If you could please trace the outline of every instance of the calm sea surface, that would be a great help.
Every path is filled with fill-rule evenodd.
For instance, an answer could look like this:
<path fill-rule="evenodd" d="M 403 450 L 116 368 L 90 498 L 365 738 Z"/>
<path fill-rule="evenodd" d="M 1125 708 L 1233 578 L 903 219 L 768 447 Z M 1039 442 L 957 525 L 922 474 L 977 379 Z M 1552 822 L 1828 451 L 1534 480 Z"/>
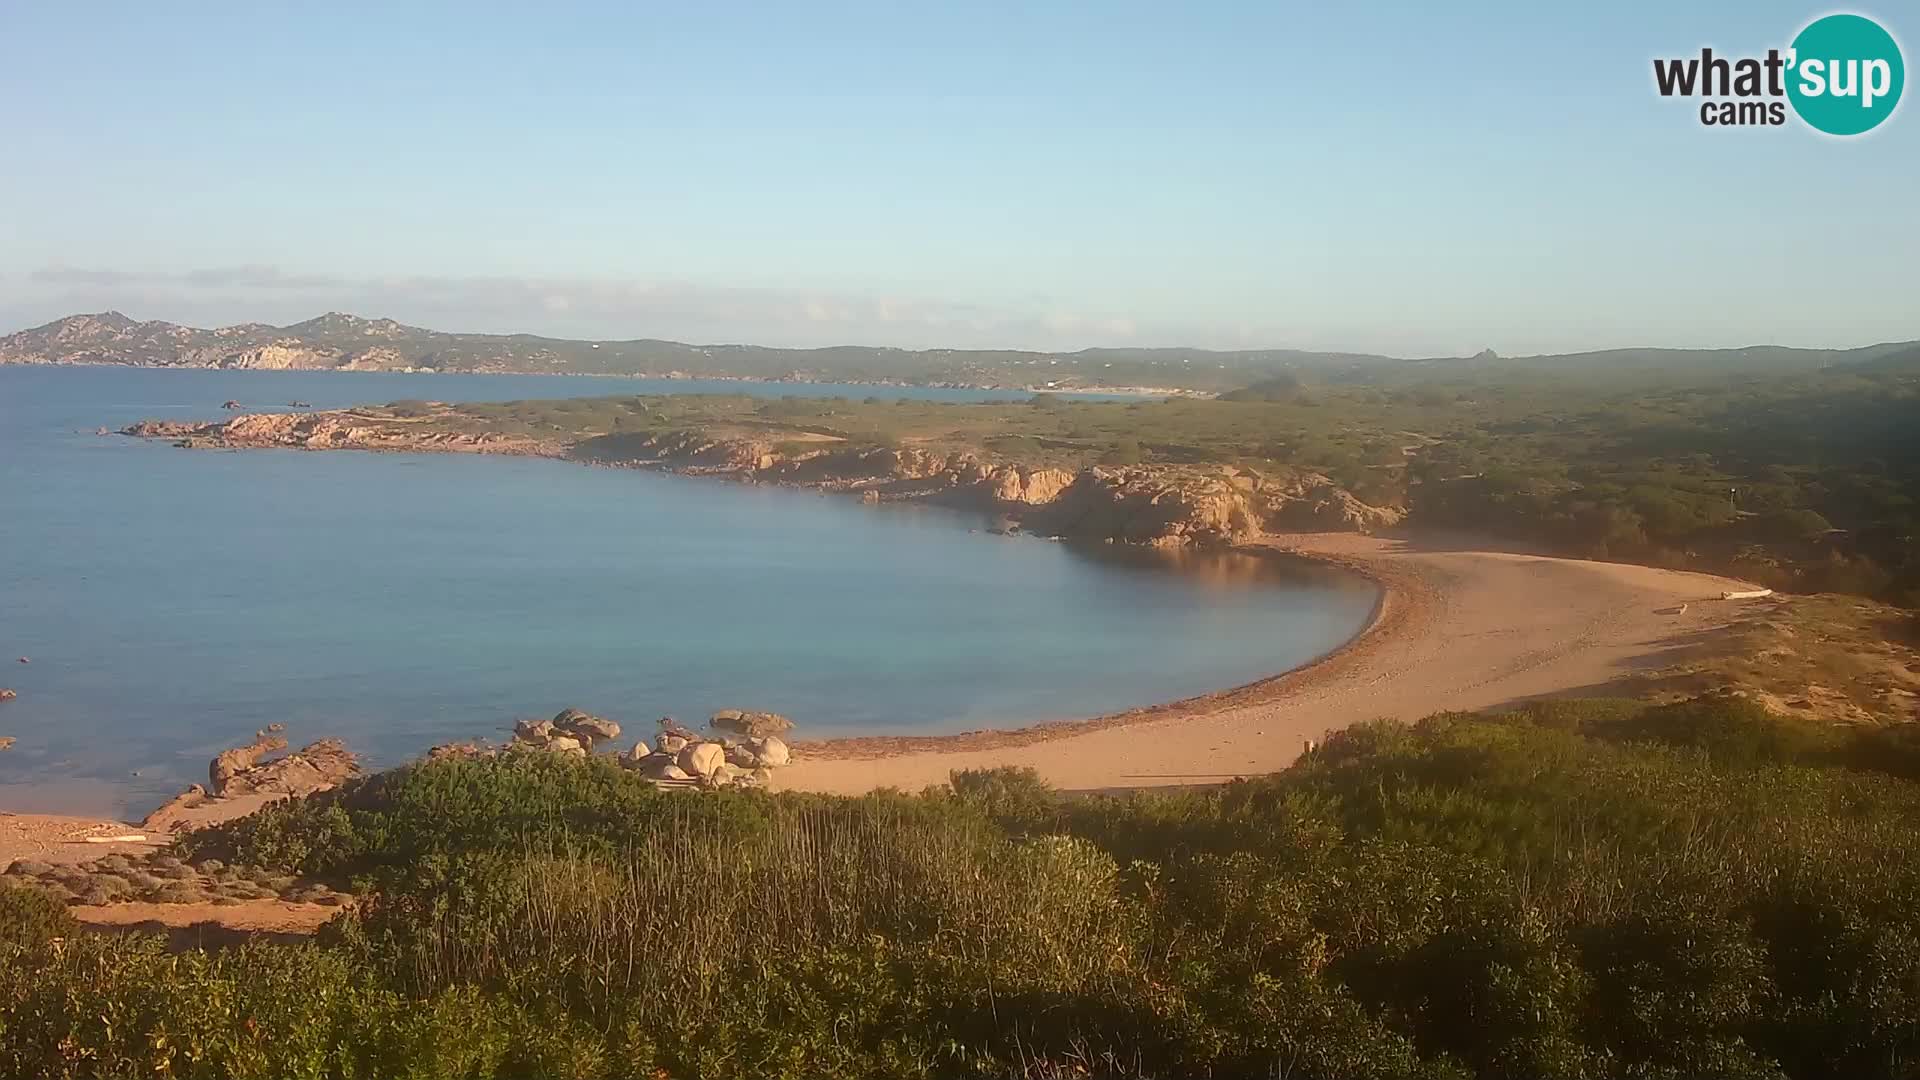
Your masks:
<path fill-rule="evenodd" d="M 0 733 L 18 739 L 0 758 L 0 809 L 140 813 L 204 773 L 208 757 L 270 722 L 285 722 L 295 743 L 336 734 L 376 764 L 396 762 L 442 740 L 501 736 L 514 719 L 577 704 L 647 734 L 662 713 L 696 723 L 717 707 L 771 708 L 796 718 L 803 736 L 955 731 L 1092 715 L 1234 685 L 1311 660 L 1357 632 L 1375 600 L 1372 586 L 1326 572 L 1290 571 L 1241 556 L 1166 558 L 988 535 L 970 515 L 924 508 L 872 507 L 816 494 L 518 458 L 278 451 L 196 452 L 94 432 L 145 418 L 216 418 L 228 398 L 262 411 L 299 399 L 323 408 L 410 398 L 464 401 L 643 393 L 849 394 L 979 400 L 983 393 L 568 378 L 0 367 L 0 683 L 20 693 L 0 708 Z"/>

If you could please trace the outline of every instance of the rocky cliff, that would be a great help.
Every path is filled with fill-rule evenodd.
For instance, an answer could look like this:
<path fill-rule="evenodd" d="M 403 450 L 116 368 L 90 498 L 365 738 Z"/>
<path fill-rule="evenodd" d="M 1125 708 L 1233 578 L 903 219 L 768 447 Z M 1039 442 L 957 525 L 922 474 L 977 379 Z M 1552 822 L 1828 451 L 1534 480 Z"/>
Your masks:
<path fill-rule="evenodd" d="M 172 439 L 182 447 L 334 449 L 515 454 L 531 456 L 564 456 L 566 444 L 491 432 L 461 432 L 426 428 L 395 419 L 364 416 L 352 411 L 299 414 L 245 414 L 224 422 L 141 421 L 124 429 L 120 433 L 139 437 Z"/>
<path fill-rule="evenodd" d="M 459 430 L 371 411 L 351 410 L 308 414 L 253 414 L 213 423 L 144 422 L 125 429 L 124 434 L 175 440 L 184 447 L 260 447 L 492 453 L 561 457 L 590 464 L 645 468 L 858 494 L 867 501 L 928 501 L 997 513 L 1015 526 L 1046 535 L 1162 546 L 1237 542 L 1271 531 L 1367 531 L 1398 522 L 1399 511 L 1365 504 L 1324 476 L 1307 472 L 1279 478 L 1231 465 L 1093 466 L 1076 470 L 1023 465 L 974 452 L 860 445 L 833 439 L 779 441 L 747 434 L 684 430 L 645 434 L 592 436 L 568 443 L 496 432 Z"/>

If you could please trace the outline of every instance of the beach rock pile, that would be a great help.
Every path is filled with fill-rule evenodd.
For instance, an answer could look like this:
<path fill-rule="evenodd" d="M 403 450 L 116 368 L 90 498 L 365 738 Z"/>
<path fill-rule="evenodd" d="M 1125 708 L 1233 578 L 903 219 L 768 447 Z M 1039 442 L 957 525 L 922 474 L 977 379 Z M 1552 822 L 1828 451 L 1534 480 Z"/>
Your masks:
<path fill-rule="evenodd" d="M 570 707 L 560 711 L 550 720 L 523 720 L 516 723 L 511 748 L 538 749 L 584 758 L 592 749 L 595 743 L 605 743 L 619 737 L 621 730 L 619 723 Z"/>
<path fill-rule="evenodd" d="M 710 726 L 716 730 L 728 732 L 749 738 L 760 738 L 782 735 L 792 729 L 794 723 L 786 717 L 776 713 L 726 709 L 714 713 L 710 719 Z"/>
<path fill-rule="evenodd" d="M 792 729 L 792 721 L 778 713 L 723 709 L 712 716 L 711 725 L 723 734 L 711 738 L 684 727 L 670 717 L 662 717 L 652 744 L 642 737 L 613 758 L 623 768 L 634 770 L 658 786 L 708 788 L 766 786 L 773 770 L 791 763 L 791 749 L 779 735 Z M 620 738 L 620 724 L 570 707 L 549 720 L 522 720 L 515 725 L 513 739 L 503 748 L 493 748 L 481 743 L 458 743 L 432 748 L 428 759 L 485 757 L 502 752 L 549 752 L 584 761 L 594 749 Z"/>
<path fill-rule="evenodd" d="M 771 770 L 791 763 L 789 746 L 774 732 L 790 730 L 792 722 L 776 714 L 724 710 L 713 717 L 713 726 L 736 734 L 709 738 L 684 728 L 670 718 L 663 718 L 653 748 L 642 739 L 619 758 L 621 766 L 639 771 L 643 777 L 662 787 L 765 787 L 771 782 Z"/>

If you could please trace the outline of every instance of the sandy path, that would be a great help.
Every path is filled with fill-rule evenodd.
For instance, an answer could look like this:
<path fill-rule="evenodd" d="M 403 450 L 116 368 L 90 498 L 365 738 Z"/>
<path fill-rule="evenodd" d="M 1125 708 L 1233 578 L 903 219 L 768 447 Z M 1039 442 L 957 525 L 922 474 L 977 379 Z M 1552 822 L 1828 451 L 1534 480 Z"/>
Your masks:
<path fill-rule="evenodd" d="M 0 872 L 20 858 L 57 864 L 89 862 L 117 852 L 137 857 L 148 854 L 164 846 L 169 839 L 165 833 L 147 832 L 136 826 L 97 818 L 42 814 L 17 814 L 0 812 Z M 141 834 L 143 841 L 106 843 L 88 842 L 88 837 L 111 837 Z"/>
<path fill-rule="evenodd" d="M 300 935 L 312 933 L 342 910 L 338 907 L 273 900 L 251 900 L 229 905 L 132 902 L 97 906 L 73 905 L 67 909 L 83 925 L 98 928 L 130 928 L 180 930 L 207 924 L 238 932 Z"/>
<path fill-rule="evenodd" d="M 1295 673 L 1205 698 L 1049 730 L 937 740 L 848 740 L 802 747 L 793 766 L 776 773 L 776 788 L 852 794 L 887 786 L 913 791 L 943 782 L 953 770 L 1007 765 L 1032 767 L 1058 788 L 1080 790 L 1205 783 L 1284 769 L 1299 755 L 1305 741 L 1359 721 L 1384 717 L 1408 721 L 1441 710 L 1483 709 L 1537 696 L 1603 692 L 1606 686 L 1639 670 L 1662 666 L 1681 636 L 1723 627 L 1742 605 L 1717 599 L 1721 591 L 1752 586 L 1711 575 L 1484 550 L 1453 550 L 1424 536 L 1419 542 L 1344 534 L 1313 534 L 1276 538 L 1268 545 L 1347 563 L 1378 577 L 1389 588 L 1378 619 L 1361 638 L 1326 661 Z"/>

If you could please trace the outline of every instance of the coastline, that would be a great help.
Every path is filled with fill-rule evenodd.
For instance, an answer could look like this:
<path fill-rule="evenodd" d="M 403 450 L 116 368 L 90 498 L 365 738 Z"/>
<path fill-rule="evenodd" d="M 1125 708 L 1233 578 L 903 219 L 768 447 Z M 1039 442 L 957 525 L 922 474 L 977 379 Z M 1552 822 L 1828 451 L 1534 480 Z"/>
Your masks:
<path fill-rule="evenodd" d="M 1212 784 L 1281 770 L 1295 762 L 1307 742 L 1356 723 L 1381 718 L 1408 721 L 1434 712 L 1491 708 L 1540 697 L 1605 695 L 1610 687 L 1660 665 L 1661 654 L 1726 626 L 1750 602 L 1718 600 L 1720 593 L 1746 583 L 1708 574 L 1499 551 L 1477 538 L 1412 534 L 1302 533 L 1271 535 L 1237 549 L 1249 553 L 1311 560 L 1371 579 L 1378 591 L 1371 619 L 1350 639 L 1312 662 L 1246 684 L 1095 717 L 1010 728 L 927 736 L 868 736 L 793 743 L 794 763 L 776 774 L 771 790 L 852 795 L 887 788 L 915 791 L 944 783 L 956 769 L 1031 767 L 1050 783 L 1065 790 L 1101 791 Z M 127 827 L 101 818 L 7 813 L 0 807 L 0 867 L 19 857 L 85 858 L 166 841 L 157 833 L 136 845 L 98 845 L 77 838 Z M 252 811 L 259 799 L 218 807 L 201 825 Z"/>
<path fill-rule="evenodd" d="M 890 787 L 911 791 L 942 783 L 957 769 L 1030 767 L 1063 790 L 1103 791 L 1215 783 L 1282 770 L 1298 759 L 1307 741 L 1374 718 L 1407 721 L 1437 712 L 1493 708 L 1553 696 L 1603 696 L 1662 664 L 1663 655 L 1724 628 L 1748 603 L 1718 600 L 1720 593 L 1746 584 L 1716 575 L 1503 551 L 1472 538 L 1314 533 L 1270 536 L 1251 547 L 1319 560 L 1369 577 L 1383 589 L 1376 616 L 1360 634 L 1318 661 L 1235 688 L 1090 719 L 946 736 L 858 738 L 796 744 L 794 764 L 777 775 L 774 789 L 850 795 Z"/>
<path fill-rule="evenodd" d="M 1269 533 L 1231 547 L 1245 554 L 1306 559 L 1369 580 L 1377 591 L 1368 621 L 1343 643 L 1305 664 L 1236 686 L 1098 716 L 997 729 L 932 735 L 864 736 L 796 742 L 794 766 L 781 772 L 773 788 L 852 794 L 884 787 L 917 788 L 944 783 L 953 770 L 1011 765 L 1033 768 L 1056 787 L 1091 790 L 1215 782 L 1284 769 L 1326 732 L 1378 717 L 1408 720 L 1439 711 L 1481 709 L 1534 697 L 1573 693 L 1602 694 L 1633 672 L 1658 667 L 1657 655 L 1685 634 L 1710 633 L 1738 612 L 1741 604 L 1718 602 L 1719 593 L 1750 586 L 1715 575 L 1506 552 L 1484 538 L 1411 533 Z M 560 444 L 512 441 L 352 446 L 346 449 L 527 454 L 572 460 Z M 1687 618 L 1662 610 L 1709 598 Z M 1139 739 L 1151 738 L 1158 748 L 1143 759 Z M 708 469 L 667 467 L 671 471 L 714 476 Z M 1144 759 L 1157 770 L 1139 772 Z"/>
<path fill-rule="evenodd" d="M 1017 727 L 984 729 L 928 735 L 880 735 L 794 741 L 796 760 L 839 760 L 884 759 L 908 754 L 1001 750 L 1074 737 L 1100 730 L 1205 714 L 1276 697 L 1297 689 L 1350 661 L 1350 654 L 1375 647 L 1430 610 L 1431 596 L 1418 580 L 1363 561 L 1267 543 L 1234 544 L 1228 551 L 1260 557 L 1304 560 L 1370 581 L 1377 593 L 1366 621 L 1349 637 L 1322 654 L 1293 667 L 1246 682 L 1185 697 L 1084 718 L 1038 722 Z M 1281 542 L 1312 534 L 1283 534 L 1270 539 Z"/>
<path fill-rule="evenodd" d="M 1174 387 L 1130 386 L 1095 386 L 1059 388 L 958 383 L 920 383 L 850 379 L 801 379 L 721 374 L 660 374 L 572 371 L 518 371 L 473 369 L 451 370 L 438 369 L 248 368 L 166 364 L 133 364 L 108 361 L 34 361 L 0 358 L 0 368 L 112 368 L 134 370 L 289 374 L 348 375 L 560 377 L 668 382 L 713 382 L 761 385 L 830 386 L 915 390 L 1075 396 L 1111 395 L 1116 397 L 1212 399 L 1218 392 Z"/>

